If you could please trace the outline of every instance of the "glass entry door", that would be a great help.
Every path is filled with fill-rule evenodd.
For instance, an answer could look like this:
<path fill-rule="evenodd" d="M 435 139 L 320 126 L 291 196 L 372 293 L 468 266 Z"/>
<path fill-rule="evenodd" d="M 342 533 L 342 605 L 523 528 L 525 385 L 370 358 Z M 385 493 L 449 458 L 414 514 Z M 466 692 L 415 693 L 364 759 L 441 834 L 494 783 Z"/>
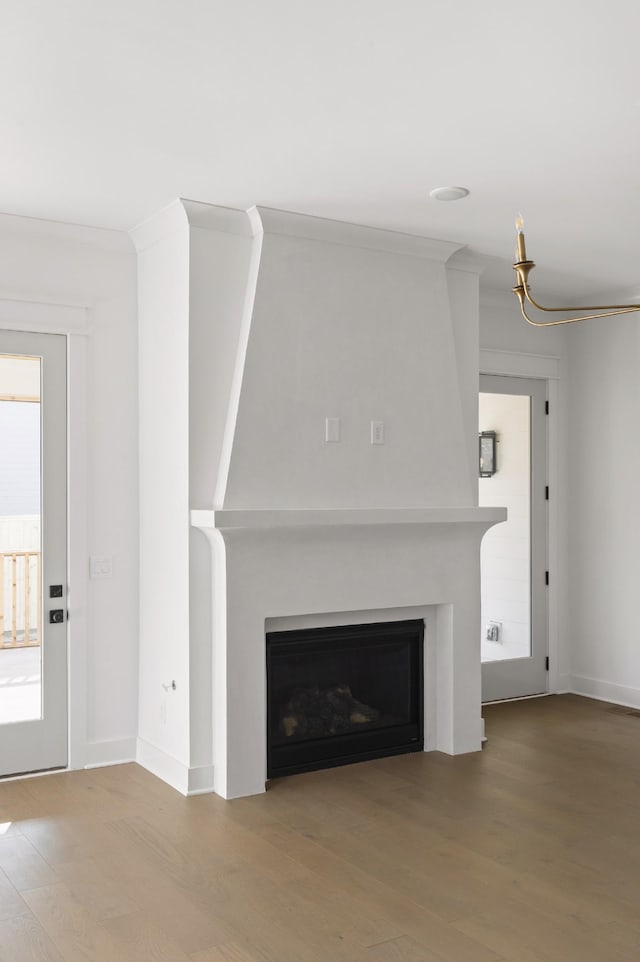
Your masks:
<path fill-rule="evenodd" d="M 479 481 L 479 505 L 484 506 L 507 506 L 508 520 L 492 528 L 483 538 L 481 555 L 482 610 L 481 633 L 483 702 L 545 693 L 548 687 L 547 658 L 548 648 L 546 583 L 547 533 L 546 487 L 547 481 L 546 434 L 546 382 L 538 380 L 499 376 L 482 376 L 480 380 L 479 431 L 491 440 L 495 434 L 496 461 Z"/>
<path fill-rule="evenodd" d="M 66 337 L 0 331 L 0 776 L 63 767 L 67 764 L 67 599 L 66 370 Z"/>

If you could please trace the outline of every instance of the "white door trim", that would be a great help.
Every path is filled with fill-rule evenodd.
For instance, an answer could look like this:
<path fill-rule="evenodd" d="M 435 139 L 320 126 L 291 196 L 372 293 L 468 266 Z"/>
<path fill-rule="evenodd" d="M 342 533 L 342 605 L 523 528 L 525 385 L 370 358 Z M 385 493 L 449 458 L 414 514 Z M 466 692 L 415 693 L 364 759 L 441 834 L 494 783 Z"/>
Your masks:
<path fill-rule="evenodd" d="M 547 426 L 547 468 L 550 497 L 548 508 L 547 550 L 548 554 L 549 586 L 547 595 L 549 672 L 548 693 L 556 693 L 566 690 L 560 671 L 560 651 L 559 634 L 561 594 L 559 590 L 559 496 L 553 494 L 560 491 L 559 456 L 560 452 L 559 427 L 561 420 L 560 399 L 561 359 L 557 356 L 520 353 L 481 348 L 479 354 L 479 374 L 500 375 L 512 377 L 535 378 L 547 381 L 547 396 L 549 403 L 549 412 Z"/>
<path fill-rule="evenodd" d="M 68 613 L 68 770 L 84 768 L 88 761 L 86 688 L 87 684 L 87 659 L 86 654 L 88 583 L 88 514 L 87 491 L 88 440 L 87 425 L 87 337 L 90 333 L 90 306 L 56 304 L 0 296 L 0 329 L 26 332 L 60 334 L 67 336 L 67 390 L 68 578 L 69 592 L 67 600 Z"/>

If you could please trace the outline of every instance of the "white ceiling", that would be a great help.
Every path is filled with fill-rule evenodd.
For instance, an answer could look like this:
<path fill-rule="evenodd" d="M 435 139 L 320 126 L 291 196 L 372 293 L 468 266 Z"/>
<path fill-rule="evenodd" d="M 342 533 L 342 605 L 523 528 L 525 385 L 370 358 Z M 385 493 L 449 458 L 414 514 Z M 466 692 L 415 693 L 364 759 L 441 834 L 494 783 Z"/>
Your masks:
<path fill-rule="evenodd" d="M 490 256 L 489 282 L 511 288 L 515 211 L 524 213 L 529 253 L 539 265 L 532 278 L 533 293 L 564 289 L 570 296 L 583 281 L 588 291 L 640 293 L 639 86 L 638 49 L 640 6 L 636 0 L 537 0 L 533 4 L 499 0 L 130 0 L 2 0 L 0 43 L 1 152 L 0 211 L 128 230 L 178 196 L 239 208 L 257 204 L 460 241 Z M 450 204 L 429 200 L 431 187 L 450 184 L 468 186 L 470 198 Z"/>

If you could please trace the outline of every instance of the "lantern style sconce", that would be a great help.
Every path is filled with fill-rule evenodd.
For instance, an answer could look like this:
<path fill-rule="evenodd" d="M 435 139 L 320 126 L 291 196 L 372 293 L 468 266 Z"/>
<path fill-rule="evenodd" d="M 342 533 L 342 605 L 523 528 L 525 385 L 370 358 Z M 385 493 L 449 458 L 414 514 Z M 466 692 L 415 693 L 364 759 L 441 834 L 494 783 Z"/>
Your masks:
<path fill-rule="evenodd" d="M 479 434 L 479 476 L 482 478 L 488 478 L 493 476 L 497 472 L 496 443 L 497 438 L 495 431 L 484 431 Z"/>

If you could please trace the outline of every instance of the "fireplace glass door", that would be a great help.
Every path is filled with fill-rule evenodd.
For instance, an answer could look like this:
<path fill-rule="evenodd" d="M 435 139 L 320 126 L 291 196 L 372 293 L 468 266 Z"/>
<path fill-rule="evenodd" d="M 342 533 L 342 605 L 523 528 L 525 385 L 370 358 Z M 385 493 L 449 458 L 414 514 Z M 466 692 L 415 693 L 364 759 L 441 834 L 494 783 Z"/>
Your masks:
<path fill-rule="evenodd" d="M 422 750 L 423 746 L 423 620 L 267 633 L 268 777 L 337 765 L 397 753 Z"/>

